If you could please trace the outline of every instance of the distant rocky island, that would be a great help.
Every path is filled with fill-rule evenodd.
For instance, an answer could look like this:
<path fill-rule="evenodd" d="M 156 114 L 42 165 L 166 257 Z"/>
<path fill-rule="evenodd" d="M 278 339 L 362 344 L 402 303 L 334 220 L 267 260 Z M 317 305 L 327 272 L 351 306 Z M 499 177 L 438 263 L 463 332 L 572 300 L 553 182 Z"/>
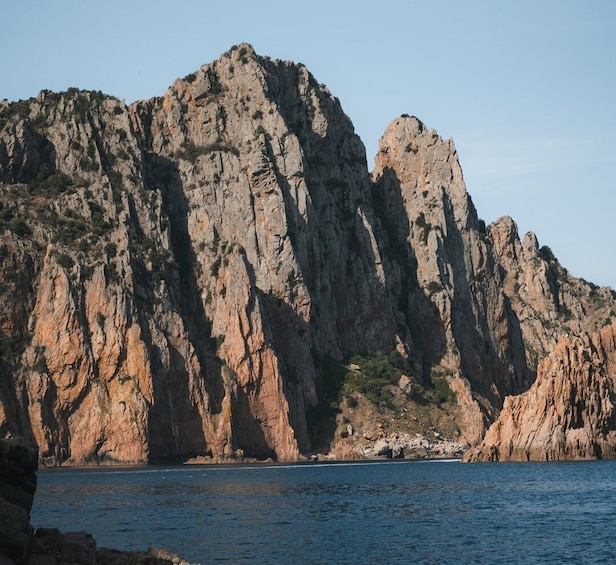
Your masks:
<path fill-rule="evenodd" d="M 336 97 L 301 65 L 262 57 L 244 43 L 173 84 L 163 96 L 127 105 L 117 98 L 92 91 L 41 92 L 35 99 L 0 104 L 0 437 L 15 436 L 38 448 L 39 465 L 137 464 L 163 462 L 303 461 L 309 458 L 462 457 L 472 461 L 608 458 L 615 457 L 616 292 L 572 276 L 531 232 L 520 238 L 515 222 L 506 216 L 488 226 L 480 219 L 466 188 L 454 144 L 407 114 L 393 120 L 381 138 L 374 171 L 368 170 L 365 149 Z"/>

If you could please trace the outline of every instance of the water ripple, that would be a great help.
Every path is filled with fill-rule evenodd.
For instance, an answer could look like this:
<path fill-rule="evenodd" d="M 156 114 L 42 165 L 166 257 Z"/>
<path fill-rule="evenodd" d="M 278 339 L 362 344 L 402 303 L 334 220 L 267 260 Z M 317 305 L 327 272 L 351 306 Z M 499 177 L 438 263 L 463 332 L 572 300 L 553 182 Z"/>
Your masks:
<path fill-rule="evenodd" d="M 100 546 L 135 549 L 161 545 L 201 563 L 557 563 L 609 563 L 616 561 L 616 544 L 614 537 L 616 498 L 616 462 L 595 462 L 535 464 L 490 464 L 408 463 L 219 467 L 178 467 L 127 469 L 70 469 L 41 471 L 32 521 L 36 525 L 91 531 Z"/>

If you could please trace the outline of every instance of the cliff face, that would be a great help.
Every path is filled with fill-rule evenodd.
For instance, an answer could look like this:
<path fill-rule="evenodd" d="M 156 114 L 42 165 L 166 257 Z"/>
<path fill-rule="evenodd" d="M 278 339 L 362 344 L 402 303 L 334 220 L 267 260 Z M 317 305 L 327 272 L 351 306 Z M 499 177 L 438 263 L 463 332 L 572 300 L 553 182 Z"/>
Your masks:
<path fill-rule="evenodd" d="M 540 247 L 535 235 L 531 231 L 520 240 L 515 222 L 509 216 L 498 220 L 487 228 L 493 245 L 493 249 L 503 277 L 503 288 L 518 318 L 525 346 L 528 366 L 536 370 L 539 361 L 552 351 L 560 337 L 565 334 L 575 335 L 585 332 L 595 332 L 608 325 L 616 315 L 615 291 L 606 287 L 601 288 L 587 281 L 573 277 L 559 264 L 548 246 Z"/>
<path fill-rule="evenodd" d="M 537 368 L 537 378 L 530 390 L 518 396 L 506 398 L 502 412 L 487 432 L 484 441 L 465 455 L 466 461 L 497 461 L 558 460 L 611 458 L 615 457 L 614 380 L 615 376 L 614 351 L 614 291 L 571 276 L 556 260 L 548 247 L 539 248 L 535 234 L 529 233 L 520 241 L 515 223 L 505 216 L 489 227 L 495 254 L 503 273 L 504 289 L 518 318 L 526 349 L 527 362 L 530 368 Z"/>
<path fill-rule="evenodd" d="M 392 350 L 396 345 L 395 315 L 387 302 L 369 204 L 369 182 L 362 145 L 336 99 L 302 67 L 259 57 L 244 45 L 174 84 L 164 97 L 126 107 L 115 99 L 90 92 L 42 93 L 37 99 L 4 108 L 0 145 L 0 177 L 3 182 L 3 329 L 7 388 L 3 403 L 3 424 L 35 438 L 43 463 L 112 461 L 133 462 L 194 455 L 268 457 L 293 460 L 310 447 L 305 410 L 317 401 L 314 382 L 320 360 L 357 351 Z"/>
<path fill-rule="evenodd" d="M 459 402 L 465 402 L 467 415 L 475 422 L 475 431 L 470 439 L 475 442 L 483 433 L 478 404 L 473 397 L 478 398 L 489 416 L 499 409 L 505 395 L 518 393 L 526 389 L 534 377 L 526 367 L 524 349 L 516 318 L 502 289 L 501 271 L 493 255 L 491 242 L 466 190 L 456 152 L 451 140 L 445 141 L 415 118 L 402 117 L 391 124 L 382 139 L 374 173 L 375 206 L 386 232 L 389 250 L 399 275 L 392 280 L 401 282 L 400 301 L 405 320 L 421 353 L 425 368 L 439 364 L 450 373 L 449 382 L 458 395 Z"/>
<path fill-rule="evenodd" d="M 410 415 L 428 402 L 436 409 L 418 431 L 430 431 L 438 424 L 469 443 L 476 443 L 499 411 L 506 395 L 522 393 L 533 382 L 537 359 L 549 352 L 564 329 L 590 329 L 615 314 L 613 293 L 572 278 L 528 236 L 521 245 L 513 222 L 504 219 L 488 228 L 479 219 L 465 188 L 453 142 L 445 141 L 415 118 L 402 117 L 392 122 L 382 138 L 375 172 L 369 177 L 364 148 L 336 98 L 301 66 L 258 56 L 244 44 L 172 85 L 162 97 L 126 106 L 117 99 L 94 92 L 41 93 L 37 98 L 0 107 L 0 431 L 19 433 L 37 442 L 42 464 L 148 461 L 199 456 L 222 460 L 245 457 L 294 461 L 317 445 L 315 432 L 324 417 L 346 418 L 374 384 L 401 398 L 396 406 L 375 402 L 382 416 Z M 338 378 L 335 367 L 357 353 L 367 358 L 377 353 L 389 355 L 406 379 L 402 387 L 380 375 Z"/>
<path fill-rule="evenodd" d="M 616 325 L 611 325 L 596 333 L 573 337 L 562 337 L 552 353 L 540 363 L 537 378 L 530 390 L 516 397 L 507 398 L 498 419 L 489 429 L 483 442 L 465 455 L 467 461 L 536 461 L 616 458 Z"/>

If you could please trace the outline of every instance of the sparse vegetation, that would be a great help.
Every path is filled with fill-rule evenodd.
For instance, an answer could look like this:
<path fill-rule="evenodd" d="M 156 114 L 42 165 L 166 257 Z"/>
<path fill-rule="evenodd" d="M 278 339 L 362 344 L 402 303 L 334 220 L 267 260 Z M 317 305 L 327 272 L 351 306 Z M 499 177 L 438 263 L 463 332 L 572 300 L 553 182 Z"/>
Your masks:
<path fill-rule="evenodd" d="M 31 229 L 23 218 L 16 217 L 12 219 L 8 224 L 8 228 L 19 237 L 25 237 L 33 234 Z"/>
<path fill-rule="evenodd" d="M 560 313 L 563 315 L 565 323 L 573 319 L 573 314 L 571 310 L 566 306 L 565 305 L 561 305 L 560 309 Z"/>
<path fill-rule="evenodd" d="M 86 236 L 89 233 L 88 224 L 84 218 L 75 211 L 68 209 L 65 213 L 66 217 L 54 216 L 56 230 L 52 240 L 54 242 L 58 242 L 68 246 L 73 244 L 82 237 Z"/>
<path fill-rule="evenodd" d="M 208 92 L 209 96 L 207 102 L 210 103 L 215 102 L 218 97 L 224 92 L 224 88 L 220 81 L 220 79 L 216 72 L 210 67 L 206 72 L 206 79 L 209 80 L 210 87 Z"/>
<path fill-rule="evenodd" d="M 397 352 L 394 351 L 388 355 L 381 353 L 375 353 L 366 357 L 357 355 L 350 358 L 349 362 L 360 367 L 359 371 L 350 371 L 346 374 L 343 391 L 348 396 L 355 391 L 362 394 L 373 404 L 382 410 L 387 410 L 392 408 L 393 395 L 389 387 L 397 384 L 405 368 L 405 362 Z"/>
<path fill-rule="evenodd" d="M 544 245 L 544 246 L 540 247 L 538 251 L 539 256 L 545 261 L 548 263 L 555 263 L 556 259 L 550 247 Z"/>
<path fill-rule="evenodd" d="M 58 169 L 52 169 L 47 165 L 43 165 L 34 179 L 28 184 L 28 189 L 31 195 L 43 194 L 49 197 L 56 197 L 71 188 L 75 184 L 73 178 Z"/>
<path fill-rule="evenodd" d="M 229 152 L 239 157 L 239 150 L 235 147 L 227 144 L 219 140 L 206 146 L 197 146 L 190 142 L 185 142 L 180 150 L 176 151 L 176 158 L 188 161 L 194 164 L 199 156 L 206 155 L 213 152 Z"/>
<path fill-rule="evenodd" d="M 80 158 L 80 168 L 85 172 L 99 171 L 99 166 L 96 162 L 85 157 Z"/>
<path fill-rule="evenodd" d="M 348 368 L 342 363 L 329 358 L 322 361 L 321 368 L 315 384 L 319 401 L 317 405 L 309 409 L 307 413 L 308 426 L 314 447 L 322 447 L 332 440 L 336 427 L 336 417 L 340 412 L 340 402 L 344 396 L 350 405 L 357 403 L 353 395 L 357 393 L 361 394 L 380 411 L 390 411 L 394 408 L 392 403 L 394 396 L 389 387 L 396 385 L 404 370 L 408 369 L 404 360 L 396 350 L 388 355 L 381 353 L 374 353 L 366 356 L 354 355 L 349 360 L 349 364 L 361 367 L 357 370 Z"/>
<path fill-rule="evenodd" d="M 90 202 L 89 205 L 91 217 L 91 225 L 92 233 L 98 238 L 102 237 L 108 233 L 112 230 L 112 226 L 109 222 L 104 219 L 104 212 L 102 208 L 97 204 L 93 202 Z"/>
<path fill-rule="evenodd" d="M 447 377 L 451 374 L 450 370 L 443 368 L 434 368 L 431 373 L 431 382 L 428 386 L 423 388 L 424 395 L 428 401 L 434 402 L 440 405 L 446 403 L 454 403 L 456 398 L 447 381 Z"/>
<path fill-rule="evenodd" d="M 56 255 L 56 263 L 60 266 L 65 269 L 71 269 L 74 265 L 74 261 L 72 257 L 64 253 L 63 253 Z"/>
<path fill-rule="evenodd" d="M 210 269 L 210 273 L 212 277 L 217 277 L 222 261 L 222 256 L 218 256 L 212 264 Z"/>
<path fill-rule="evenodd" d="M 415 224 L 418 228 L 422 230 L 420 238 L 423 244 L 426 244 L 429 234 L 432 229 L 432 225 L 426 221 L 425 216 L 422 211 L 415 220 Z"/>
<path fill-rule="evenodd" d="M 106 254 L 109 258 L 113 258 L 116 256 L 117 252 L 117 245 L 111 242 L 106 244 L 104 249 Z"/>
<path fill-rule="evenodd" d="M 41 113 L 36 116 L 32 122 L 33 126 L 37 129 L 45 128 L 49 126 L 49 122 L 48 117 L 43 113 Z"/>
<path fill-rule="evenodd" d="M 427 290 L 430 296 L 431 296 L 443 290 L 443 288 L 441 284 L 435 281 L 430 281 L 430 282 L 427 286 Z"/>
<path fill-rule="evenodd" d="M 22 100 L 9 104 L 8 107 L 4 108 L 0 111 L 0 129 L 2 129 L 10 119 L 16 116 L 24 118 L 29 116 L 30 112 L 30 106 L 33 100 L 32 98 L 27 100 Z"/>

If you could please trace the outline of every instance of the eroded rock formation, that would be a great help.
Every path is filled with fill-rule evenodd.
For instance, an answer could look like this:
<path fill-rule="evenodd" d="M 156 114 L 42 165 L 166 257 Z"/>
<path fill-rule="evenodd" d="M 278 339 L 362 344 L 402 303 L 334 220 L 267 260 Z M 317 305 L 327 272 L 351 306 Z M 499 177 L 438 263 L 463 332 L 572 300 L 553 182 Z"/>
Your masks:
<path fill-rule="evenodd" d="M 127 106 L 117 99 L 95 92 L 41 92 L 37 98 L 0 107 L 0 433 L 14 432 L 37 442 L 41 464 L 130 463 L 202 457 L 213 461 L 255 459 L 296 460 L 315 447 L 314 427 L 325 410 L 331 416 L 366 395 L 366 386 L 337 381 L 328 369 L 356 354 L 398 354 L 412 393 L 381 412 L 408 414 L 427 401 L 436 407 L 413 433 L 425 433 L 438 426 L 452 431 L 450 439 L 475 444 L 499 412 L 505 396 L 525 391 L 534 380 L 537 361 L 552 350 L 560 333 L 595 329 L 615 314 L 613 292 L 570 277 L 531 234 L 520 243 L 514 222 L 504 219 L 486 229 L 466 191 L 455 147 L 413 117 L 394 119 L 383 136 L 373 174 L 369 176 L 364 148 L 338 100 L 301 65 L 267 59 L 243 44 L 173 84 L 163 96 Z M 433 394 L 443 384 L 454 396 Z"/>
<path fill-rule="evenodd" d="M 585 280 L 573 277 L 559 264 L 548 246 L 540 247 L 535 233 L 529 232 L 520 240 L 515 222 L 509 216 L 498 220 L 488 227 L 495 256 L 503 275 L 503 287 L 518 318 L 525 346 L 528 365 L 535 370 L 539 361 L 552 351 L 560 337 L 566 334 L 573 335 L 585 332 L 594 332 L 611 323 L 616 316 L 615 299 L 616 294 L 612 289 L 598 286 Z"/>
<path fill-rule="evenodd" d="M 551 354 L 540 363 L 536 381 L 528 391 L 518 396 L 507 398 L 498 418 L 489 429 L 483 442 L 465 454 L 466 461 L 537 461 L 616 458 L 616 325 L 610 325 L 596 333 L 562 337 Z"/>

